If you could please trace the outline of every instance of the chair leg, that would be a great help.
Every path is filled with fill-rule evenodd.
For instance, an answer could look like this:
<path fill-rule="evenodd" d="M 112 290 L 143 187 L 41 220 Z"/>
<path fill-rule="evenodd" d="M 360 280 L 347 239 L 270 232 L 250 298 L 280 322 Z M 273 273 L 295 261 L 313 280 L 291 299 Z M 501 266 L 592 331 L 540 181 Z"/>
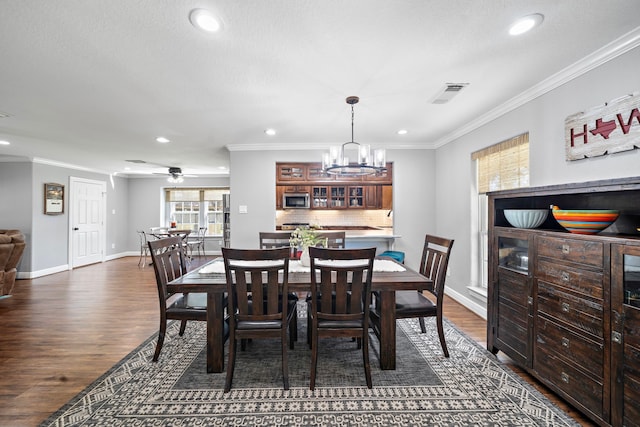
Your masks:
<path fill-rule="evenodd" d="M 311 308 L 310 304 L 307 304 L 307 343 L 310 349 L 312 349 L 312 327 L 310 314 Z"/>
<path fill-rule="evenodd" d="M 283 332 L 281 336 L 282 363 L 282 370 L 283 376 L 284 390 L 289 390 L 288 364 L 287 343 L 287 328 L 284 328 Z"/>
<path fill-rule="evenodd" d="M 152 361 L 156 363 L 158 359 L 163 345 L 166 332 L 166 319 L 161 319 L 158 337 L 158 340 L 156 346 L 155 352 Z"/>
<path fill-rule="evenodd" d="M 224 393 L 230 392 L 235 364 L 236 352 L 237 342 L 235 338 L 235 334 L 233 332 L 230 337 L 231 341 L 229 347 L 229 357 L 227 369 L 227 374 L 225 384 Z"/>
<path fill-rule="evenodd" d="M 449 354 L 445 339 L 442 320 L 442 316 L 438 315 L 436 318 L 437 326 L 438 333 L 442 349 L 443 349 L 444 356 L 448 358 Z"/>
<path fill-rule="evenodd" d="M 316 330 L 316 333 L 312 335 L 311 340 L 311 346 L 312 358 L 311 362 L 310 383 L 310 390 L 314 390 L 315 388 L 316 377 L 317 367 L 318 345 L 318 335 Z"/>
<path fill-rule="evenodd" d="M 188 320 L 182 320 L 181 323 L 179 332 L 179 336 L 183 336 L 184 333 L 186 329 L 187 321 Z"/>
<path fill-rule="evenodd" d="M 421 330 L 422 333 L 426 333 L 426 331 L 425 322 L 423 317 L 418 317 Z"/>
<path fill-rule="evenodd" d="M 370 390 L 372 387 L 372 383 L 370 365 L 369 359 L 368 344 L 368 330 L 364 330 L 363 333 L 362 339 L 359 338 L 357 339 L 362 341 L 363 360 L 364 364 L 365 375 L 367 386 Z"/>

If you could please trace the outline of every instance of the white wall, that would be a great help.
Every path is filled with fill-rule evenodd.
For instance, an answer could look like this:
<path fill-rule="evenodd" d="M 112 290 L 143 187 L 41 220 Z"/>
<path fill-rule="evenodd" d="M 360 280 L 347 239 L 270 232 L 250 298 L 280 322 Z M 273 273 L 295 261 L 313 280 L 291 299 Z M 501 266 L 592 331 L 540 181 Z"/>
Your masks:
<path fill-rule="evenodd" d="M 466 298 L 472 298 L 465 287 L 471 283 L 471 242 L 472 236 L 470 214 L 473 208 L 470 188 L 474 179 L 472 163 L 470 156 L 472 152 L 528 131 L 530 143 L 530 171 L 531 185 L 536 186 L 635 176 L 640 175 L 640 150 L 570 162 L 565 160 L 564 120 L 568 116 L 630 93 L 640 91 L 640 48 L 636 48 L 617 58 L 543 95 L 515 110 L 438 149 L 436 155 L 436 177 L 438 184 L 436 192 L 436 226 L 438 234 L 456 239 L 450 263 L 451 276 L 447 280 L 447 287 Z M 458 98 L 452 102 L 462 102 L 464 98 Z"/>

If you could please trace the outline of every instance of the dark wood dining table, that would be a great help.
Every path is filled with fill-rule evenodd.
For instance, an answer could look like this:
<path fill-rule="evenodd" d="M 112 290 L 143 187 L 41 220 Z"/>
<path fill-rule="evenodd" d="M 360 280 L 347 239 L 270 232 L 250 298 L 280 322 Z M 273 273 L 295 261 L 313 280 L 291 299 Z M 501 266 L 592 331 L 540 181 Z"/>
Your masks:
<path fill-rule="evenodd" d="M 202 274 L 198 271 L 214 262 L 221 262 L 220 258 L 216 259 L 168 283 L 167 288 L 170 293 L 192 292 L 207 293 L 207 373 L 222 372 L 224 368 L 224 314 L 223 295 L 226 290 L 226 281 L 224 273 L 210 273 Z M 396 335 L 395 294 L 396 290 L 416 290 L 427 289 L 432 285 L 432 281 L 419 273 L 403 265 L 406 271 L 394 272 L 386 272 L 374 271 L 372 279 L 372 290 L 379 292 L 381 305 L 380 334 L 380 369 L 391 370 L 396 368 Z M 289 290 L 305 294 L 310 291 L 311 279 L 309 272 L 289 272 Z"/>

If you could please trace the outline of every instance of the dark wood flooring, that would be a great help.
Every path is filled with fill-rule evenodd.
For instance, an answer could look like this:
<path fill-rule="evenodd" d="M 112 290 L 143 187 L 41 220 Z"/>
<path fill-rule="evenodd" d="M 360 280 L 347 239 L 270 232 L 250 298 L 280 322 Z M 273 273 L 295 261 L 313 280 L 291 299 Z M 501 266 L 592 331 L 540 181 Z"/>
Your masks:
<path fill-rule="evenodd" d="M 0 426 L 36 426 L 129 353 L 158 329 L 158 303 L 153 270 L 150 266 L 137 268 L 138 257 L 127 257 L 30 280 L 18 280 L 12 297 L 0 300 Z M 486 342 L 486 322 L 457 302 L 449 298 L 445 301 L 445 316 L 472 338 L 484 346 Z M 573 417 L 587 427 L 592 424 L 516 366 L 500 352 L 499 358 Z M 204 261 L 195 259 L 192 268 Z"/>

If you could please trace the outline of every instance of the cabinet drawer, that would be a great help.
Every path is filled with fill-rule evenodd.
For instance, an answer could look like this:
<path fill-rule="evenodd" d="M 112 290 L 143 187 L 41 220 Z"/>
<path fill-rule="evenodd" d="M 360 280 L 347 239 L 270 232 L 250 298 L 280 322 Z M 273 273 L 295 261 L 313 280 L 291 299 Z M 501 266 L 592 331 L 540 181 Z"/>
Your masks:
<path fill-rule="evenodd" d="M 589 333 L 598 338 L 603 338 L 603 307 L 600 303 L 576 296 L 567 292 L 563 292 L 560 288 L 546 282 L 538 281 L 537 309 L 538 313 L 545 314 L 548 318 L 553 318 L 570 325 L 578 329 Z"/>
<path fill-rule="evenodd" d="M 576 240 L 572 239 L 549 237 L 541 237 L 537 239 L 537 252 L 540 257 L 547 257 L 558 260 L 562 260 L 602 268 L 603 266 L 603 244 L 599 242 Z"/>
<path fill-rule="evenodd" d="M 546 346 L 545 351 L 554 352 L 557 356 L 575 364 L 579 366 L 586 371 L 590 372 L 595 379 L 603 381 L 603 351 L 604 347 L 601 341 L 597 342 L 576 334 L 557 324 L 538 315 L 536 321 L 537 336 L 536 337 L 536 350 Z"/>
<path fill-rule="evenodd" d="M 545 346 L 541 346 L 534 362 L 534 368 L 542 379 L 546 379 L 547 383 L 551 383 L 552 387 L 560 390 L 575 400 L 578 404 L 594 413 L 599 417 L 603 417 L 603 384 L 589 375 L 575 368 L 561 359 L 553 352 L 548 350 Z"/>
<path fill-rule="evenodd" d="M 541 259 L 539 259 L 536 268 L 536 277 L 541 280 L 571 289 L 577 292 L 594 298 L 603 299 L 603 273 L 577 268 L 575 268 Z"/>

